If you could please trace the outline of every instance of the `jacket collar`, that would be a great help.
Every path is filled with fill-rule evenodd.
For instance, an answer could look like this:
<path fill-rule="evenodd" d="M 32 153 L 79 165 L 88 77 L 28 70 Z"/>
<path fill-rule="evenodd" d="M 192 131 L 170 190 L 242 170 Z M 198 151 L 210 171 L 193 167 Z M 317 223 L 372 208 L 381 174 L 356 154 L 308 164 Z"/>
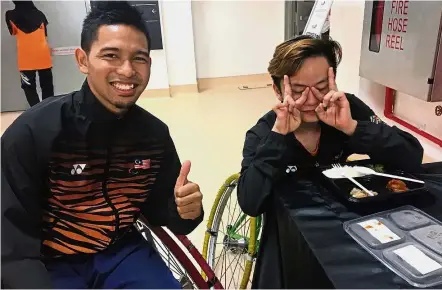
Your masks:
<path fill-rule="evenodd" d="M 87 80 L 85 80 L 80 90 L 73 94 L 73 109 L 77 122 L 76 128 L 84 135 L 87 133 L 92 126 L 97 129 L 106 131 L 116 126 L 118 121 L 124 118 L 124 116 L 119 116 L 106 109 L 92 92 L 88 84 Z M 126 116 L 131 110 L 130 110 L 124 115 Z"/>

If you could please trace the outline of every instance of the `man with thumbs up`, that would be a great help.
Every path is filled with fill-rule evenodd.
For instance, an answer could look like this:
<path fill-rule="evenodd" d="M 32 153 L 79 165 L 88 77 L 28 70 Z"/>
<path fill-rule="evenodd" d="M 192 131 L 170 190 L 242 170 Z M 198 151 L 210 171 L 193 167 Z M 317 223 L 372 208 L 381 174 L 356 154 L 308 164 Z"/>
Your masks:
<path fill-rule="evenodd" d="M 187 220 L 193 220 L 201 216 L 202 210 L 202 194 L 198 185 L 192 182 L 189 182 L 187 178 L 189 174 L 191 166 L 191 161 L 185 161 L 182 166 L 175 187 L 175 199 L 177 206 L 177 210 L 181 218 Z"/>
<path fill-rule="evenodd" d="M 108 289 L 180 289 L 180 285 L 151 243 L 147 242 L 133 225 L 143 216 L 152 227 L 164 226 L 177 235 L 188 235 L 203 221 L 202 195 L 197 184 L 189 182 L 190 162 L 181 163 L 167 125 L 159 119 L 135 104 L 148 84 L 151 72 L 151 38 L 140 12 L 127 1 L 97 1 L 97 5 L 90 11 L 84 20 L 81 35 L 81 47 L 75 51 L 77 65 L 86 78 L 81 89 L 64 95 L 46 99 L 38 104 L 38 108 L 25 111 L 1 137 L 2 160 L 1 164 L 2 238 L 2 284 L 5 288 Z"/>

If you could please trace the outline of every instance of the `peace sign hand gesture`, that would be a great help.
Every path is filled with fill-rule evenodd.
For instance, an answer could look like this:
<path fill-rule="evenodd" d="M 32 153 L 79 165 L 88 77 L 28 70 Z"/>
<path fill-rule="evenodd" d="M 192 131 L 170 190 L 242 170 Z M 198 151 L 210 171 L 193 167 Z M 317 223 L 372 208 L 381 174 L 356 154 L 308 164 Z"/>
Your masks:
<path fill-rule="evenodd" d="M 277 116 L 272 131 L 284 135 L 294 132 L 301 124 L 301 113 L 299 109 L 305 102 L 308 96 L 309 88 L 305 89 L 300 97 L 296 100 L 294 100 L 290 82 L 289 78 L 285 74 L 284 79 L 284 99 L 282 103 L 278 103 L 273 109 Z"/>
<path fill-rule="evenodd" d="M 319 119 L 327 125 L 334 127 L 348 135 L 352 135 L 354 133 L 357 123 L 352 117 L 351 114 L 350 105 L 345 95 L 345 93 L 338 90 L 335 80 L 335 75 L 332 67 L 330 67 L 328 72 L 329 92 L 324 96 L 320 91 L 313 87 L 312 88 L 312 93 L 320 102 L 315 111 Z"/>

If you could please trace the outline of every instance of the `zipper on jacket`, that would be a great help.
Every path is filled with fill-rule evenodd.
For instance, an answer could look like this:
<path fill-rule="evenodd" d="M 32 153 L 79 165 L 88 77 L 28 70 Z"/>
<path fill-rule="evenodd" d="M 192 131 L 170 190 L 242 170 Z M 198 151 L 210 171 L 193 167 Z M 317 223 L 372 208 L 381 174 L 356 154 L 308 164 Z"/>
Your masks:
<path fill-rule="evenodd" d="M 104 176 L 102 184 L 103 195 L 105 199 L 113 211 L 115 215 L 115 230 L 114 234 L 111 239 L 110 244 L 113 244 L 118 236 L 119 226 L 119 216 L 118 212 L 116 208 L 113 204 L 108 194 L 107 187 L 107 181 L 109 172 L 110 160 L 110 150 L 109 146 L 106 150 L 106 160 Z"/>

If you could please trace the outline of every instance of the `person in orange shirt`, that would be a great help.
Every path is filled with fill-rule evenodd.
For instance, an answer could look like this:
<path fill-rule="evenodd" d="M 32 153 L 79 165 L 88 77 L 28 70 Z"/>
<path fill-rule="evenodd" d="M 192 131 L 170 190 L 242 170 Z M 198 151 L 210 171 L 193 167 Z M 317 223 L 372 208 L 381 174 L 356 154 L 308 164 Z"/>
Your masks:
<path fill-rule="evenodd" d="M 32 1 L 12 1 L 15 5 L 15 9 L 7 11 L 5 17 L 10 34 L 16 36 L 17 48 L 18 66 L 21 77 L 21 86 L 24 91 L 29 104 L 32 107 L 40 101 L 36 88 L 36 73 L 38 72 L 39 79 L 42 92 L 42 99 L 49 97 L 54 95 L 52 68 L 51 50 L 47 41 L 47 28 L 48 22 L 44 14 L 36 8 Z"/>

